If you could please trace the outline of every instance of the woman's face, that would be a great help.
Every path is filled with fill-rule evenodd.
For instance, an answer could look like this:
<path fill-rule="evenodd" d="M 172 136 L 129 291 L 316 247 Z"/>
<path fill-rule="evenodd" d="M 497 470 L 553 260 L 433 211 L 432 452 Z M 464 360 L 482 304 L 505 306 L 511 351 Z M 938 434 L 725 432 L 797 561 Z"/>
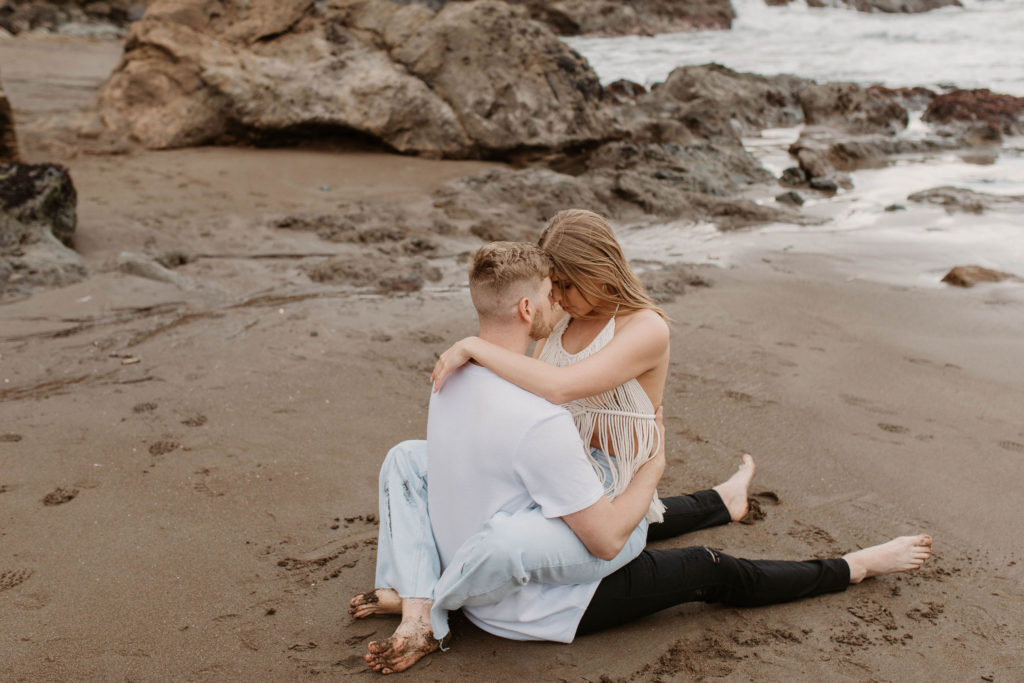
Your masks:
<path fill-rule="evenodd" d="M 556 272 L 551 275 L 551 279 L 554 299 L 564 311 L 574 318 L 590 314 L 596 306 L 587 300 L 575 285 L 564 277 L 564 275 Z"/>

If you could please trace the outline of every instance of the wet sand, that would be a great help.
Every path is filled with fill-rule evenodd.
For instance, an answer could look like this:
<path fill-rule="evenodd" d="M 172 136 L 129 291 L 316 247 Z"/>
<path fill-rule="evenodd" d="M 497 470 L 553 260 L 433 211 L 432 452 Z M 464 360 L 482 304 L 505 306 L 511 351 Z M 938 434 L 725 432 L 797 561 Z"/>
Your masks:
<path fill-rule="evenodd" d="M 376 532 L 376 470 L 390 444 L 424 435 L 432 359 L 451 341 L 474 331 L 469 299 L 456 260 L 474 244 L 452 241 L 432 259 L 446 265 L 441 281 L 411 295 L 387 296 L 312 282 L 301 267 L 324 256 L 257 258 L 268 253 L 302 255 L 351 249 L 301 232 L 277 230 L 265 217 L 331 209 L 343 201 L 376 195 L 415 209 L 445 180 L 484 167 L 357 152 L 201 149 L 113 156 L 58 156 L 27 129 L 28 158 L 67 163 L 80 193 L 77 247 L 96 273 L 83 283 L 0 304 L 0 622 L 5 680 L 302 680 L 362 673 L 366 642 L 389 634 L 395 619 L 350 620 L 344 609 L 350 596 L 372 586 Z M 672 609 L 622 629 L 565 645 L 503 642 L 462 623 L 451 651 L 432 656 L 403 677 L 408 680 L 680 680 L 710 678 L 786 680 L 1016 680 L 1024 677 L 1024 541 L 1015 529 L 1024 464 L 1023 289 L 1012 284 L 966 290 L 904 287 L 847 277 L 834 256 L 778 250 L 746 254 L 729 268 L 701 267 L 712 287 L 691 289 L 666 307 L 673 320 L 673 361 L 665 398 L 670 461 L 661 490 L 675 492 L 713 485 L 733 471 L 743 450 L 758 458 L 757 497 L 765 518 L 680 538 L 744 556 L 797 558 L 833 555 L 921 529 L 936 537 L 935 557 L 917 573 L 867 581 L 849 591 L 789 605 L 749 610 L 697 605 Z M 33 80 L 34 40 L 0 43 L 3 77 L 19 119 L 41 119 L 46 79 Z M 154 256 L 175 249 L 209 255 L 177 268 L 178 284 L 144 279 L 105 268 L 122 250 Z"/>

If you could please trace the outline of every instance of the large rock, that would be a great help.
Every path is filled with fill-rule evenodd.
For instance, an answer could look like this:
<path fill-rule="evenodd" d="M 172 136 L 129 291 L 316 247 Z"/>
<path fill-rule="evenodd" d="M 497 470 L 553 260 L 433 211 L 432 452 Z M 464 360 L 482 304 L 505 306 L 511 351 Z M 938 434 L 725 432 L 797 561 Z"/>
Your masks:
<path fill-rule="evenodd" d="M 834 6 L 836 2 L 847 5 L 853 9 L 864 12 L 907 13 L 921 13 L 945 7 L 962 7 L 960 0 L 807 0 L 808 6 L 821 8 Z M 770 0 L 767 4 L 781 4 Z"/>
<path fill-rule="evenodd" d="M 0 83 L 0 163 L 18 161 L 20 157 L 15 130 L 13 111 L 9 101 L 3 90 L 2 83 Z"/>
<path fill-rule="evenodd" d="M 498 157 L 517 149 L 566 147 L 605 138 L 609 126 L 600 106 L 601 88 L 588 64 L 544 27 L 524 17 L 525 11 L 494 0 L 449 4 L 436 13 L 423 5 L 367 0 L 341 0 L 327 5 L 306 0 L 257 0 L 225 6 L 215 0 L 157 0 L 131 30 L 122 62 L 100 92 L 99 109 L 107 125 L 151 148 L 168 148 L 300 134 L 366 136 L 400 152 L 459 158 Z"/>
<path fill-rule="evenodd" d="M 547 24 L 559 35 L 602 35 L 606 36 L 639 35 L 711 29 L 729 29 L 736 14 L 729 0 L 634 0 L 628 3 L 617 0 L 506 0 L 526 7 L 532 18 Z"/>
<path fill-rule="evenodd" d="M 61 166 L 49 164 L 0 163 L 0 295 L 28 292 L 39 286 L 59 286 L 73 283 L 85 277 L 84 263 L 70 248 L 76 223 L 76 193 L 68 172 Z"/>
<path fill-rule="evenodd" d="M 841 132 L 855 134 L 880 133 L 894 134 L 906 128 L 909 114 L 901 104 L 881 90 L 865 88 L 853 83 L 834 82 L 810 85 L 800 90 L 799 99 L 803 111 L 805 123 L 809 125 L 826 126 Z"/>
<path fill-rule="evenodd" d="M 680 67 L 671 72 L 665 82 L 655 87 L 646 99 L 657 104 L 657 117 L 669 116 L 681 122 L 696 135 L 702 137 L 747 135 L 766 128 L 794 126 L 802 122 L 804 117 L 799 94 L 812 81 L 788 75 L 781 75 L 769 77 L 735 71 L 717 64 Z"/>
<path fill-rule="evenodd" d="M 958 132 L 970 127 L 988 126 L 1003 134 L 1012 135 L 1024 135 L 1024 98 L 1003 94 L 994 93 L 987 89 L 955 90 L 935 97 L 929 104 L 922 117 L 925 122 Z"/>

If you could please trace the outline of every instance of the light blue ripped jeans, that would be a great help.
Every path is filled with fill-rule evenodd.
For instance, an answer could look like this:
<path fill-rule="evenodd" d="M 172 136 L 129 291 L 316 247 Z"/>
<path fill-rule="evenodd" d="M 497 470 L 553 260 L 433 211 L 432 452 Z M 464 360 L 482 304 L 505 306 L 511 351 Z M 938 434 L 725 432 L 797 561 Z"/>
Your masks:
<path fill-rule="evenodd" d="M 495 604 L 528 583 L 577 584 L 598 581 L 636 558 L 646 545 L 648 522 L 642 520 L 618 555 L 611 561 L 602 560 L 591 554 L 562 519 L 546 519 L 537 506 L 515 514 L 499 513 L 460 547 L 443 573 L 429 518 L 427 498 L 427 441 L 410 439 L 397 445 L 389 451 L 382 465 L 379 481 L 380 523 L 375 588 L 393 588 L 402 598 L 432 598 L 434 603 L 431 615 L 435 638 L 442 639 L 448 634 L 447 612 L 463 607 Z M 602 469 L 605 487 L 609 489 L 611 478 L 608 456 L 593 447 L 590 452 Z"/>

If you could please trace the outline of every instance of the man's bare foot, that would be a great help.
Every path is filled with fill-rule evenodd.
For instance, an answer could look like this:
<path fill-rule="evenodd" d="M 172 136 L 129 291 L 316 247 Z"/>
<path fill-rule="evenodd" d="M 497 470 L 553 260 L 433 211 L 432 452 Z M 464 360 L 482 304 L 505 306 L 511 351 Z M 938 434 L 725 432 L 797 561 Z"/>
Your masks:
<path fill-rule="evenodd" d="M 439 649 L 439 643 L 434 637 L 430 619 L 431 599 L 402 599 L 402 621 L 392 636 L 380 642 L 375 641 L 368 644 L 369 653 L 364 658 L 370 668 L 382 674 L 389 674 L 404 671 L 427 655 Z"/>
<path fill-rule="evenodd" d="M 750 485 L 756 471 L 756 466 L 751 455 L 745 453 L 742 457 L 742 463 L 736 472 L 726 481 L 713 488 L 722 498 L 730 514 L 731 521 L 737 522 L 743 519 L 748 511 L 748 494 Z"/>
<path fill-rule="evenodd" d="M 865 578 L 918 569 L 932 553 L 932 537 L 923 535 L 898 537 L 885 543 L 853 552 L 843 556 L 850 567 L 851 577 L 851 584 L 861 583 Z"/>
<path fill-rule="evenodd" d="M 355 618 L 364 618 L 376 614 L 402 614 L 402 600 L 395 590 L 388 588 L 381 588 L 354 596 L 350 601 L 349 614 Z"/>

